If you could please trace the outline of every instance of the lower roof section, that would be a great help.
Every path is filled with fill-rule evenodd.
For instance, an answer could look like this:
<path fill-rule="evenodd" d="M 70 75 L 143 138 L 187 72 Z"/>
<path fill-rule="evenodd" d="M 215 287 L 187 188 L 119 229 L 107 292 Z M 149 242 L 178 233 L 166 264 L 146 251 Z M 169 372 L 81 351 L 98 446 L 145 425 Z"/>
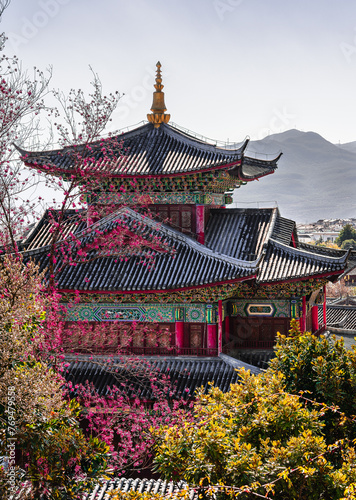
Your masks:
<path fill-rule="evenodd" d="M 298 279 L 304 279 L 308 277 L 332 276 L 336 276 L 343 273 L 347 262 L 347 251 L 340 257 L 331 257 L 325 254 L 321 255 L 316 253 L 310 252 L 300 248 L 295 248 L 270 238 L 265 248 L 264 257 L 260 268 L 260 272 L 258 278 L 259 283 L 267 283 L 280 282 Z"/>
<path fill-rule="evenodd" d="M 119 490 L 123 493 L 133 492 L 146 494 L 156 498 L 152 495 L 160 495 L 164 497 L 170 498 L 170 495 L 177 495 L 187 488 L 187 483 L 180 481 L 176 482 L 159 479 L 133 478 L 117 477 L 119 478 L 105 479 L 99 480 L 88 492 L 83 494 L 82 500 L 109 500 L 108 494 L 114 490 Z M 12 500 L 22 500 L 30 497 L 32 490 L 32 483 L 29 481 L 22 485 L 21 489 L 12 497 Z M 191 488 L 188 495 L 183 497 L 189 500 L 198 500 L 198 494 L 195 489 Z M 38 500 L 50 500 L 49 496 L 42 494 Z"/>
<path fill-rule="evenodd" d="M 346 265 L 344 270 L 344 274 L 348 274 L 351 271 L 356 268 L 356 249 L 351 249 L 348 251 L 340 249 L 336 249 L 315 245 L 304 243 L 300 243 L 299 245 L 302 250 L 306 250 L 308 252 L 335 258 L 340 259 L 347 253 L 347 260 Z"/>
<path fill-rule="evenodd" d="M 196 390 L 201 387 L 207 388 L 211 382 L 224 392 L 229 391 L 231 383 L 236 383 L 238 379 L 238 368 L 244 368 L 257 375 L 261 370 L 256 367 L 222 354 L 217 357 L 169 356 L 165 357 L 153 356 L 128 357 L 122 356 L 113 357 L 97 356 L 75 356 L 65 355 L 65 361 L 66 367 L 63 374 L 67 381 L 72 383 L 73 389 L 78 384 L 92 383 L 99 395 L 109 395 L 111 387 L 116 386 L 130 398 L 137 396 L 145 400 L 154 400 L 150 380 L 154 374 L 158 380 L 160 376 L 169 377 L 173 397 L 177 398 L 184 397 L 193 397 Z"/>
<path fill-rule="evenodd" d="M 327 328 L 331 327 L 334 331 L 339 330 L 340 333 L 346 333 L 350 332 L 350 335 L 355 336 L 356 334 L 356 305 L 327 304 L 326 309 L 326 314 Z M 319 319 L 319 323 L 322 324 L 323 322 L 323 306 L 319 304 L 318 311 Z"/>
<path fill-rule="evenodd" d="M 186 488 L 187 484 L 183 481 L 175 482 L 158 479 L 125 478 L 123 477 L 100 482 L 96 485 L 91 493 L 83 498 L 83 500 L 102 500 L 106 499 L 109 492 L 113 490 L 119 490 L 124 493 L 129 492 L 136 492 L 154 495 L 160 495 L 169 498 L 170 495 L 177 494 Z M 198 493 L 194 490 L 192 488 L 188 496 L 189 500 L 198 499 Z"/>
<path fill-rule="evenodd" d="M 261 254 L 274 218 L 275 209 L 271 208 L 265 209 L 211 209 L 205 235 L 205 244 L 215 252 L 221 253 L 236 258 L 248 260 L 254 260 Z"/>

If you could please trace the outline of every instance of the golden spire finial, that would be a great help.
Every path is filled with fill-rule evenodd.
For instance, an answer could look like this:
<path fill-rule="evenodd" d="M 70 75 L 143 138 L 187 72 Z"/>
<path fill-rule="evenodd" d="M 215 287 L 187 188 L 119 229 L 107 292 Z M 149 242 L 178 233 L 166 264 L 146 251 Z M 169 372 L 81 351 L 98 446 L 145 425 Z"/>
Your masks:
<path fill-rule="evenodd" d="M 156 82 L 154 86 L 156 90 L 153 94 L 153 101 L 151 109 L 152 113 L 147 115 L 148 121 L 153 123 L 155 128 L 159 127 L 161 123 L 168 123 L 170 119 L 170 115 L 165 113 L 166 109 L 164 99 L 164 93 L 162 90 L 164 86 L 162 85 L 161 66 L 159 60 L 156 65 L 157 68 L 156 73 Z"/>

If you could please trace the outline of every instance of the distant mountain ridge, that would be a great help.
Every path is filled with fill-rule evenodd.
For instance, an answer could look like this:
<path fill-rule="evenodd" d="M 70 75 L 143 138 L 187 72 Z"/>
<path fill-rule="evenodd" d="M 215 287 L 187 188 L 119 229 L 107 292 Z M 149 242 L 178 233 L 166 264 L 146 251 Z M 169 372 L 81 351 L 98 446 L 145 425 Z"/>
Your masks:
<path fill-rule="evenodd" d="M 234 201 L 247 207 L 251 201 L 255 207 L 257 202 L 262 202 L 264 206 L 269 204 L 264 202 L 277 202 L 282 216 L 304 223 L 324 218 L 341 218 L 356 217 L 356 142 L 337 145 L 331 143 L 315 132 L 303 132 L 293 129 L 281 133 L 270 135 L 261 140 L 249 142 L 247 155 L 265 157 L 264 155 L 278 154 L 281 150 L 283 154 L 278 163 L 278 168 L 274 174 L 253 182 L 236 190 L 234 194 Z"/>

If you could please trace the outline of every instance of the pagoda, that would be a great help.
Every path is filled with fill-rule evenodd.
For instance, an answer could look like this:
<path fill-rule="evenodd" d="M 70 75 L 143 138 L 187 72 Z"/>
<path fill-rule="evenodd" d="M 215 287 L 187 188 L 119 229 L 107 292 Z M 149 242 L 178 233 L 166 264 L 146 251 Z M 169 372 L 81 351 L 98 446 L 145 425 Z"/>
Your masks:
<path fill-rule="evenodd" d="M 96 234 L 109 239 L 111 233 L 121 227 L 129 228 L 130 235 L 139 235 L 148 249 L 153 248 L 146 266 L 146 254 L 125 250 L 124 258 L 92 247 L 89 259 L 74 266 L 64 265 L 67 241 L 58 242 L 56 259 L 56 286 L 61 295 L 65 321 L 70 326 L 86 320 L 89 329 L 110 324 L 116 338 L 116 346 L 120 346 L 123 329 L 133 324 L 143 325 L 153 335 L 137 336 L 124 349 L 128 352 L 144 355 L 215 356 L 223 352 L 228 354 L 245 349 L 272 349 L 277 331 L 287 335 L 292 317 L 299 319 L 302 329 L 320 333 L 326 326 L 325 288 L 326 282 L 336 280 L 350 268 L 350 252 L 316 247 L 299 242 L 295 222 L 281 217 L 278 208 L 248 209 L 226 208 L 232 201 L 233 190 L 275 172 L 281 154 L 270 160 L 251 158 L 247 153 L 248 139 L 237 145 L 218 146 L 170 123 L 165 105 L 160 62 L 158 64 L 151 114 L 147 114 L 148 122 L 116 137 L 119 147 L 113 151 L 110 161 L 102 161 L 102 168 L 111 187 L 87 193 L 87 204 L 103 215 L 86 225 L 74 223 L 71 229 L 84 249 Z M 61 176 L 75 175 L 77 167 L 71 147 L 42 152 L 19 150 L 26 166 L 39 170 L 55 172 Z M 36 260 L 44 271 L 49 265 L 49 214 L 45 214 L 22 243 L 24 258 Z M 93 142 L 90 147 L 96 162 L 103 160 L 100 142 Z M 324 313 L 318 318 L 318 305 L 322 306 Z M 159 331 L 167 331 L 167 335 L 154 335 Z"/>

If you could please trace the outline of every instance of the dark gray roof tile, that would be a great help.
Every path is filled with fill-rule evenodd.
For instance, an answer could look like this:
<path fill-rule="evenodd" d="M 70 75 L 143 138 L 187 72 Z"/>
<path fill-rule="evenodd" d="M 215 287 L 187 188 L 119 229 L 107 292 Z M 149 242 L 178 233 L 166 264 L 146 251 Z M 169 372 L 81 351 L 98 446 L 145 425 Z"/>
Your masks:
<path fill-rule="evenodd" d="M 159 494 L 163 497 L 168 496 L 173 493 L 177 493 L 186 487 L 186 483 L 182 481 L 175 483 L 171 481 L 170 482 L 162 479 L 150 479 L 128 478 L 121 477 L 123 478 L 118 478 L 102 481 L 95 486 L 92 492 L 84 496 L 83 500 L 106 500 L 108 492 L 118 489 L 124 492 L 133 491 L 143 493 Z M 198 495 L 193 489 L 189 494 L 189 500 L 197 499 Z"/>
<path fill-rule="evenodd" d="M 76 235 L 77 241 L 69 252 L 66 242 L 58 242 L 57 247 L 56 280 L 59 290 L 137 291 L 156 290 L 165 290 L 190 287 L 252 277 L 257 273 L 257 263 L 234 258 L 217 253 L 176 230 L 145 217 L 128 208 L 121 208 L 116 212 L 104 218 Z M 94 248 L 76 265 L 69 265 L 63 259 L 61 248 L 62 243 L 66 252 L 76 257 L 79 243 L 83 249 L 99 234 L 109 238 L 110 231 L 120 227 L 129 228 L 131 232 L 146 237 L 148 247 L 151 241 L 159 241 L 160 248 L 149 257 L 144 252 L 145 248 L 138 254 L 133 254 L 129 248 L 124 255 L 104 255 Z M 42 269 L 47 268 L 49 261 L 49 246 L 23 252 L 24 260 L 32 259 L 40 263 Z"/>
<path fill-rule="evenodd" d="M 356 330 L 356 306 L 334 305 L 327 305 L 326 310 L 327 327 L 332 327 L 339 328 L 342 330 Z M 319 324 L 323 324 L 323 305 L 318 305 Z"/>
<path fill-rule="evenodd" d="M 270 238 L 266 246 L 266 252 L 260 268 L 260 272 L 258 278 L 258 283 L 263 283 L 279 281 L 290 279 L 310 277 L 325 274 L 342 273 L 345 268 L 347 260 L 347 253 L 345 252 L 337 257 L 331 257 L 327 255 L 322 255 L 286 245 Z"/>
<path fill-rule="evenodd" d="M 279 156 L 272 160 L 257 160 L 246 157 L 240 166 L 248 140 L 236 149 L 221 148 L 197 139 L 169 125 L 163 124 L 158 128 L 149 123 L 128 132 L 124 133 L 110 139 L 108 143 L 98 141 L 89 145 L 92 151 L 80 145 L 57 150 L 41 152 L 29 152 L 18 148 L 25 163 L 36 168 L 46 170 L 46 166 L 59 172 L 76 171 L 74 166 L 79 154 L 93 158 L 93 162 L 97 162 L 103 159 L 102 149 L 110 145 L 114 151 L 109 161 L 100 169 L 111 176 L 135 176 L 183 174 L 198 171 L 211 170 L 215 168 L 228 168 L 232 176 L 242 180 L 251 180 L 272 173 L 276 169 Z"/>
<path fill-rule="evenodd" d="M 120 388 L 131 398 L 140 393 L 141 398 L 149 400 L 153 398 L 149 382 L 153 372 L 169 375 L 171 386 L 175 397 L 185 397 L 192 396 L 199 387 L 209 388 L 209 383 L 213 383 L 224 392 L 228 391 L 232 383 L 236 383 L 238 379 L 238 368 L 250 369 L 251 373 L 258 374 L 261 370 L 256 367 L 222 354 L 218 357 L 193 357 L 181 356 L 177 357 L 141 356 L 137 358 L 121 356 L 111 357 L 78 355 L 80 356 L 67 355 L 64 361 L 70 365 L 65 370 L 63 374 L 67 381 L 72 382 L 73 387 L 77 384 L 93 383 L 99 395 L 106 395 L 113 386 Z"/>
<path fill-rule="evenodd" d="M 274 209 L 212 209 L 210 213 L 205 235 L 205 244 L 214 251 L 236 258 L 247 260 L 251 259 L 255 260 L 261 253 L 270 228 Z"/>

